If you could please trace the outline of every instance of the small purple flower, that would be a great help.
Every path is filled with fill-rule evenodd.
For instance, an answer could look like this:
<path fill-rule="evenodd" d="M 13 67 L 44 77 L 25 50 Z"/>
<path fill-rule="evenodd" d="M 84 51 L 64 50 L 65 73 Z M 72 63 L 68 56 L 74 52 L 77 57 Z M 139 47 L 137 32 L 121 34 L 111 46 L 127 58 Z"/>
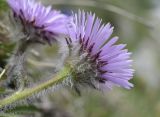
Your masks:
<path fill-rule="evenodd" d="M 22 25 L 22 29 L 24 34 L 26 35 L 31 39 L 35 38 L 36 37 L 40 38 L 39 37 L 48 42 L 49 42 L 57 36 L 61 34 L 66 34 L 66 28 L 65 26 L 67 21 L 66 19 L 67 17 L 59 12 L 60 11 L 53 10 L 52 11 L 51 6 L 46 7 L 41 4 L 40 2 L 36 2 L 36 0 L 7 0 L 7 1 L 13 12 L 14 20 Z"/>
<path fill-rule="evenodd" d="M 72 51 L 73 51 L 77 50 L 74 48 L 79 48 L 78 51 L 79 60 L 76 58 L 78 62 L 76 62 L 76 66 L 77 65 L 74 69 L 78 69 L 82 72 L 77 72 L 77 77 L 82 76 L 83 72 L 84 73 L 83 80 L 84 82 L 84 78 L 88 80 L 87 77 L 91 79 L 90 81 L 95 87 L 100 89 L 104 89 L 104 87 L 111 88 L 113 84 L 114 85 L 120 86 L 129 89 L 133 87 L 133 84 L 132 84 L 128 82 L 131 78 L 132 80 L 134 70 L 131 67 L 132 60 L 130 60 L 130 57 L 131 53 L 129 53 L 127 49 L 124 49 L 126 45 L 125 44 L 121 44 L 115 45 L 116 41 L 117 43 L 118 37 L 114 37 L 110 39 L 109 39 L 111 35 L 113 32 L 113 28 L 109 23 L 105 25 L 106 24 L 102 24 L 102 20 L 98 18 L 95 17 L 95 14 L 90 13 L 86 13 L 83 11 L 79 11 L 78 14 L 73 15 L 73 28 L 68 28 L 69 30 L 69 39 L 67 39 L 67 43 L 72 47 Z M 93 82 L 94 80 L 98 83 Z M 86 64 L 84 66 L 84 63 L 88 63 Z M 84 70 L 88 70 L 88 72 L 86 71 Z M 74 54 L 75 56 L 75 51 Z M 79 81 L 81 80 L 80 78 Z"/>

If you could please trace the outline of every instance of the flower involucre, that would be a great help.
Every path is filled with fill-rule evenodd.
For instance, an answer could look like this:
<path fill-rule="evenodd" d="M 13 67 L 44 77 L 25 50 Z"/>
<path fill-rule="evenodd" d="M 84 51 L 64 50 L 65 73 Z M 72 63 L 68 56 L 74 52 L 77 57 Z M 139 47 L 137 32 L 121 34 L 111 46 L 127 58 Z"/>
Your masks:
<path fill-rule="evenodd" d="M 111 88 L 113 84 L 114 85 L 120 86 L 129 89 L 133 87 L 133 84 L 132 84 L 128 82 L 131 78 L 132 80 L 134 70 L 131 68 L 132 60 L 130 60 L 130 57 L 131 53 L 129 53 L 127 49 L 124 49 L 126 45 L 124 44 L 114 44 L 118 41 L 118 37 L 114 37 L 110 39 L 109 39 L 111 35 L 113 32 L 113 28 L 109 23 L 105 25 L 106 24 L 102 24 L 102 20 L 98 18 L 95 17 L 95 14 L 90 13 L 86 13 L 83 11 L 79 11 L 78 13 L 73 16 L 73 21 L 72 26 L 73 24 L 74 28 L 69 28 L 69 38 L 67 39 L 67 43 L 72 47 L 72 51 L 74 51 L 79 47 L 78 52 L 76 52 L 76 54 L 79 58 L 77 60 L 76 65 L 74 68 L 78 74 L 77 75 L 77 81 L 80 77 L 79 81 L 84 82 L 81 80 L 91 81 L 93 85 L 97 88 L 102 89 L 104 89 L 104 87 Z M 92 82 L 94 79 L 97 83 Z M 75 52 L 73 52 L 73 53 L 75 57 Z M 86 79 L 89 78 L 91 79 Z"/>
<path fill-rule="evenodd" d="M 49 42 L 57 36 L 61 34 L 66 34 L 66 28 L 65 26 L 67 21 L 66 19 L 67 17 L 59 12 L 60 11 L 53 10 L 52 11 L 51 6 L 46 7 L 41 4 L 40 2 L 36 2 L 36 0 L 7 0 L 7 1 L 13 12 L 13 16 L 15 21 L 21 24 L 22 26 L 23 33 L 26 35 L 31 39 L 36 37 L 40 38 L 39 37 Z"/>

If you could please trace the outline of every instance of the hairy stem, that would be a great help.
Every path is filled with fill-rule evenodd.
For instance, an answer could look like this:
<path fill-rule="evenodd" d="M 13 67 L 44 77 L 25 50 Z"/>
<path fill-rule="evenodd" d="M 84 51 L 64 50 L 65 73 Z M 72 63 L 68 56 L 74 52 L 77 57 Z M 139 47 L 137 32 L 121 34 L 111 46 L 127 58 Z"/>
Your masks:
<path fill-rule="evenodd" d="M 31 44 L 27 41 L 25 40 L 27 39 L 22 39 L 18 42 L 17 47 L 14 53 L 11 57 L 9 62 L 6 67 L 7 67 L 6 71 L 7 70 L 6 74 L 7 72 L 7 82 L 6 84 L 8 88 L 14 89 L 18 89 L 22 88 L 23 89 L 25 83 L 23 82 L 26 80 L 24 80 L 26 77 L 25 67 L 26 57 L 26 51 L 28 47 Z"/>
<path fill-rule="evenodd" d="M 28 97 L 32 96 L 32 95 L 40 92 L 52 86 L 56 85 L 64 80 L 68 75 L 70 71 L 70 69 L 66 67 L 61 71 L 54 77 L 48 81 L 45 82 L 39 85 L 32 88 L 29 88 L 22 91 L 19 91 L 10 96 L 6 98 L 1 100 L 0 103 L 0 108 L 2 108 L 11 104 L 20 100 L 26 99 Z"/>

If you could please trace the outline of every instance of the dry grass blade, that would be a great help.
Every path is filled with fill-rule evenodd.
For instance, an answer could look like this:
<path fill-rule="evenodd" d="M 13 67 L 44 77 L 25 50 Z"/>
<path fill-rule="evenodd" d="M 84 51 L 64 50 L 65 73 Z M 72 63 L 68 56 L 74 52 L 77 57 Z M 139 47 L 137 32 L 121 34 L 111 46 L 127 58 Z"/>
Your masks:
<path fill-rule="evenodd" d="M 4 74 L 5 74 L 6 70 L 7 69 L 3 69 L 1 73 L 0 74 L 0 80 Z"/>

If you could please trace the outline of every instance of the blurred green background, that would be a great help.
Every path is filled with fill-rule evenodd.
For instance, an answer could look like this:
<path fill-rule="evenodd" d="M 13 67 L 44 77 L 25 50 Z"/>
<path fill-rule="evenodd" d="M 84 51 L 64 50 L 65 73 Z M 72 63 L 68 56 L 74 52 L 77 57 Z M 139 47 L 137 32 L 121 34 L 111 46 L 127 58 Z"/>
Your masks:
<path fill-rule="evenodd" d="M 111 91 L 105 92 L 104 93 L 96 91 L 89 89 L 86 91 L 82 92 L 82 96 L 78 96 L 71 91 L 64 88 L 61 89 L 48 96 L 42 96 L 41 100 L 36 102 L 36 104 L 32 106 L 22 107 L 17 108 L 17 111 L 25 110 L 25 113 L 19 113 L 14 116 L 21 116 L 30 117 L 31 115 L 37 117 L 160 117 L 160 53 L 160 1 L 158 0 L 41 0 L 45 5 L 53 4 L 54 8 L 61 9 L 65 13 L 69 14 L 73 11 L 77 11 L 79 9 L 85 9 L 85 11 L 90 11 L 95 12 L 98 16 L 102 18 L 105 23 L 110 22 L 115 28 L 114 35 L 118 35 L 120 38 L 119 43 L 126 43 L 129 51 L 133 52 L 132 57 L 134 61 L 133 66 L 135 70 L 135 74 L 133 80 L 130 81 L 136 86 L 131 90 L 127 90 L 120 88 L 115 88 Z M 30 72 L 31 76 L 37 77 L 37 75 L 42 76 L 39 74 L 42 66 L 48 67 L 46 71 L 49 74 L 52 69 L 52 64 L 50 64 L 55 57 L 56 50 L 55 52 L 56 47 L 51 47 L 36 47 L 31 49 L 30 53 L 36 55 L 30 57 L 29 64 L 32 69 Z M 0 67 L 4 68 L 7 61 L 13 50 L 14 44 L 10 40 L 5 26 L 3 23 L 5 15 L 8 15 L 6 11 L 8 8 L 4 0 L 0 0 L 0 11 L 1 15 L 0 22 Z M 34 61 L 43 61 L 44 64 L 36 62 Z M 56 60 L 53 60 L 53 64 L 54 64 Z"/>

